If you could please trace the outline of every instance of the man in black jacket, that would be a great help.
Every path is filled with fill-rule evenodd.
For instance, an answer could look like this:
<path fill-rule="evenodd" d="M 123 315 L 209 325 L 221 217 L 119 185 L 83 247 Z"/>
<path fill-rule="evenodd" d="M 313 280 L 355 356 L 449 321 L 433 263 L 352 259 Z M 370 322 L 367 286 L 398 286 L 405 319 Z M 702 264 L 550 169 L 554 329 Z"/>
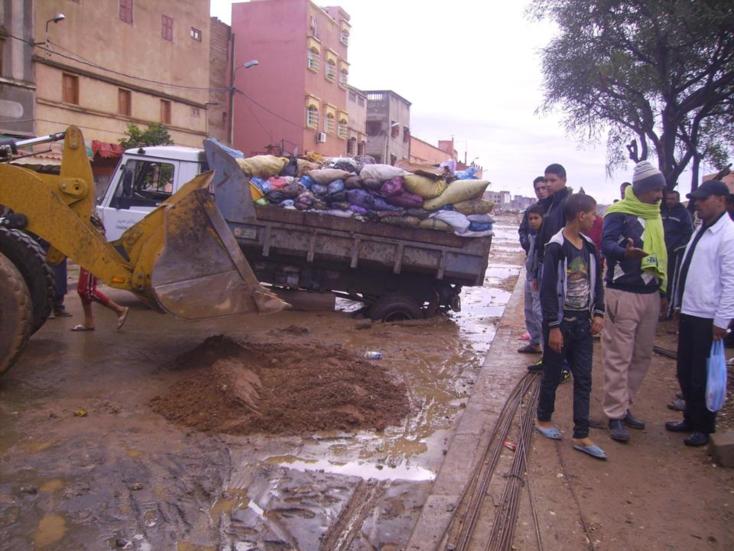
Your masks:
<path fill-rule="evenodd" d="M 668 253 L 668 284 L 667 297 L 669 302 L 667 312 L 662 313 L 668 318 L 676 306 L 674 298 L 676 297 L 675 286 L 680 265 L 682 255 L 693 231 L 693 226 L 691 214 L 680 202 L 680 194 L 673 190 L 665 190 L 661 209 L 661 213 L 664 229 L 666 246 Z"/>
<path fill-rule="evenodd" d="M 565 221 L 563 208 L 567 199 L 571 194 L 571 189 L 566 186 L 567 177 L 565 169 L 562 165 L 555 163 L 546 167 L 544 175 L 548 197 L 539 202 L 543 207 L 545 212 L 543 223 L 537 239 L 537 245 L 538 265 L 542 267 L 544 250 L 545 244 L 557 233 L 564 227 Z"/>

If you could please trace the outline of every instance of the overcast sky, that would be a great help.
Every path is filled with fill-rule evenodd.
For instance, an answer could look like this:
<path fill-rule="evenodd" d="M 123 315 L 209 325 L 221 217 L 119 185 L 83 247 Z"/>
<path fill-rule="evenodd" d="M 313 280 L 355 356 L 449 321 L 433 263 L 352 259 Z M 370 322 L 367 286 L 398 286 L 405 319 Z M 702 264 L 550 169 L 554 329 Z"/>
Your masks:
<path fill-rule="evenodd" d="M 558 162 L 566 167 L 569 185 L 576 189 L 581 186 L 601 203 L 609 203 L 617 196 L 619 183 L 631 178 L 632 164 L 608 177 L 605 169 L 606 143 L 581 144 L 565 133 L 559 113 L 544 115 L 535 114 L 543 98 L 540 51 L 553 35 L 553 25 L 529 20 L 525 14 L 527 2 L 498 0 L 334 0 L 351 15 L 352 30 L 349 48 L 350 84 L 361 89 L 391 89 L 411 102 L 411 130 L 413 135 L 436 145 L 438 140 L 453 137 L 462 161 L 466 149 L 469 162 L 476 156 L 495 191 L 510 190 L 513 194 L 532 195 L 532 181 L 549 163 Z M 231 22 L 231 0 L 211 0 L 211 13 L 227 23 Z M 687 181 L 682 179 L 682 190 L 688 187 Z"/>

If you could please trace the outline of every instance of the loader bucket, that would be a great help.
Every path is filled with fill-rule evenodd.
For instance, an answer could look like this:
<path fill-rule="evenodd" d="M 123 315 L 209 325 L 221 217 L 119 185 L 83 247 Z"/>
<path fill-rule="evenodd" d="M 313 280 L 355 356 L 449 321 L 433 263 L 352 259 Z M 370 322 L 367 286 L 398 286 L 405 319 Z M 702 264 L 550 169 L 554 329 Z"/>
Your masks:
<path fill-rule="evenodd" d="M 217 205 L 213 193 L 216 182 L 216 192 L 243 199 L 243 192 L 249 201 L 248 182 L 241 170 L 232 171 L 230 164 L 237 168 L 233 158 L 227 156 L 216 159 L 213 175 L 203 175 L 188 183 L 161 208 L 163 229 L 162 248 L 153 265 L 150 284 L 155 300 L 165 311 L 186 319 L 198 319 L 253 312 L 270 313 L 289 308 L 288 304 L 260 285 Z M 249 214 L 255 212 L 250 204 Z"/>

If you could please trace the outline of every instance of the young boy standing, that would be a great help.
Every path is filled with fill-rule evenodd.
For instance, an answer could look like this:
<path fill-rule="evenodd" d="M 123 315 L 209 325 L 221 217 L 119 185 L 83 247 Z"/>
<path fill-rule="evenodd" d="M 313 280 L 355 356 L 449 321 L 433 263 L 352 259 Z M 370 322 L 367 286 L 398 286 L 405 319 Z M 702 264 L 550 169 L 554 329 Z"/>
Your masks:
<path fill-rule="evenodd" d="M 602 277 L 596 246 L 585 234 L 592 228 L 596 217 L 596 202 L 591 196 L 573 193 L 566 202 L 563 209 L 566 223 L 562 230 L 551 237 L 545 247 L 540 295 L 545 341 L 543 371 L 537 416 L 537 430 L 548 438 L 561 440 L 561 432 L 551 424 L 556 390 L 560 382 L 564 361 L 567 361 L 573 376 L 573 413 L 574 423 L 573 440 L 575 449 L 598 459 L 606 459 L 606 453 L 589 439 L 589 418 L 593 345 L 592 336 L 601 332 L 603 326 L 604 304 Z"/>
<path fill-rule="evenodd" d="M 528 344 L 518 349 L 518 353 L 542 353 L 542 315 L 540 306 L 538 272 L 536 249 L 538 233 L 542 225 L 544 212 L 543 208 L 538 202 L 527 209 L 526 214 L 528 222 L 528 231 L 526 237 L 528 246 L 526 264 L 525 303 L 525 323 L 529 338 Z"/>

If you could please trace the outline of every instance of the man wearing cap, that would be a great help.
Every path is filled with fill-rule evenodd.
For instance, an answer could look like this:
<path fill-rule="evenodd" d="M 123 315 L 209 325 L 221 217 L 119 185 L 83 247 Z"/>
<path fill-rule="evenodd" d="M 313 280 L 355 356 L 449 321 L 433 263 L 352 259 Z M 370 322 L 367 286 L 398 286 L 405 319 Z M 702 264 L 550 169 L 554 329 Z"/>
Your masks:
<path fill-rule="evenodd" d="M 727 214 L 726 204 L 729 193 L 727 186 L 721 181 L 707 181 L 687 197 L 693 201 L 702 224 L 694 233 L 685 250 L 678 280 L 677 292 L 680 305 L 679 336 L 677 356 L 677 375 L 686 405 L 682 422 L 667 422 L 665 426 L 668 431 L 691 433 L 683 442 L 689 446 L 702 446 L 708 443 L 710 433 L 715 431 L 716 414 L 707 410 L 705 398 L 707 375 L 707 361 L 713 340 L 723 339 L 734 316 L 734 223 Z"/>
<path fill-rule="evenodd" d="M 655 332 L 661 304 L 661 295 L 666 289 L 667 255 L 660 206 L 665 180 L 661 172 L 648 161 L 642 161 L 635 166 L 632 184 L 626 188 L 624 198 L 608 208 L 604 220 L 602 244 L 602 251 L 607 261 L 606 286 L 606 321 L 602 334 L 604 381 L 603 410 L 609 421 L 610 435 L 615 441 L 626 442 L 631 438 L 627 428 L 644 429 L 645 423 L 634 417 L 630 410 L 651 362 Z"/>

